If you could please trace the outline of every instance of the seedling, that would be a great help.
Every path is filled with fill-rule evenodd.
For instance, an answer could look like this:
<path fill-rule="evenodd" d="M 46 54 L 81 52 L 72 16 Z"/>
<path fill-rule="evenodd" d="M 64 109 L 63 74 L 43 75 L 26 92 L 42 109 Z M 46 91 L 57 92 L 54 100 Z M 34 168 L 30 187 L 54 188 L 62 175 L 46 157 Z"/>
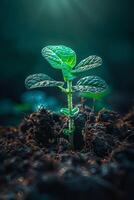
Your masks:
<path fill-rule="evenodd" d="M 60 69 L 62 72 L 64 80 L 64 82 L 60 81 L 57 81 L 45 74 L 35 74 L 31 75 L 26 78 L 25 83 L 26 87 L 29 89 L 44 87 L 58 87 L 61 91 L 65 93 L 67 97 L 68 106 L 67 108 L 63 108 L 59 111 L 63 114 L 68 117 L 68 129 L 64 129 L 64 133 L 69 136 L 71 143 L 73 147 L 73 134 L 75 129 L 74 124 L 74 116 L 78 115 L 79 109 L 78 107 L 73 107 L 73 94 L 74 92 L 78 92 L 85 93 L 85 92 L 94 93 L 94 94 L 101 91 L 104 91 L 107 87 L 106 83 L 99 78 L 100 77 L 93 76 L 89 76 L 82 78 L 77 82 L 75 86 L 72 85 L 73 80 L 84 72 L 96 67 L 100 66 L 102 63 L 102 59 L 99 57 L 94 55 L 87 58 L 83 60 L 77 65 L 76 64 L 76 54 L 71 48 L 61 45 L 59 46 L 48 46 L 43 48 L 41 52 L 43 57 L 49 62 L 52 67 L 56 69 Z"/>

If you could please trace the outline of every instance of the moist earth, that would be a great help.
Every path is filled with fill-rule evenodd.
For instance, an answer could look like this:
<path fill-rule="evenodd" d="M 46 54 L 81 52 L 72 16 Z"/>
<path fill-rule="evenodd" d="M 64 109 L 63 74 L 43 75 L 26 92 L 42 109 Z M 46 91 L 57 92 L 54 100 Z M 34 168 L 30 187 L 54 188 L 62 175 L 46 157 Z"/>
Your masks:
<path fill-rule="evenodd" d="M 42 108 L 37 112 L 35 112 L 24 118 L 18 127 L 0 127 L 0 200 L 75 200 L 73 199 L 81 200 L 129 200 L 133 199 L 134 189 L 134 109 L 125 115 L 121 115 L 116 112 L 104 109 L 97 113 L 95 113 L 88 107 L 79 105 L 80 111 L 74 120 L 75 125 L 74 138 L 74 148 L 72 149 L 67 136 L 64 136 L 63 129 L 67 127 L 67 118 L 61 115 L 54 113 Z"/>

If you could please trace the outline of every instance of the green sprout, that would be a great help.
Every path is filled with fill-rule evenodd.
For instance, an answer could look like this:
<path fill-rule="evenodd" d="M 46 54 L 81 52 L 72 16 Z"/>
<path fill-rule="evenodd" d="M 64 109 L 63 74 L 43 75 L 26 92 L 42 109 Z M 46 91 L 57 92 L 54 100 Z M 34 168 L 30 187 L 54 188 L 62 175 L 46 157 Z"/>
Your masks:
<path fill-rule="evenodd" d="M 106 90 L 107 88 L 107 84 L 100 78 L 96 76 L 89 76 L 82 78 L 77 81 L 76 85 L 73 86 L 72 81 L 78 76 L 87 71 L 91 69 L 99 66 L 102 65 L 102 59 L 99 57 L 94 55 L 87 58 L 83 60 L 77 65 L 76 64 L 76 54 L 71 48 L 61 45 L 57 46 L 48 46 L 43 48 L 41 52 L 43 57 L 49 62 L 52 67 L 56 69 L 60 69 L 62 72 L 64 80 L 64 82 L 60 81 L 57 81 L 45 74 L 34 74 L 27 77 L 25 81 L 25 84 L 28 89 L 31 89 L 41 87 L 58 87 L 62 92 L 66 94 L 67 98 L 68 106 L 67 108 L 63 108 L 59 111 L 63 114 L 68 117 L 68 129 L 64 129 L 64 134 L 68 135 L 71 143 L 73 147 L 73 134 L 75 129 L 74 124 L 74 118 L 79 112 L 79 108 L 77 107 L 73 107 L 73 94 L 74 92 L 87 93 L 91 93 L 95 95 L 96 94 Z"/>

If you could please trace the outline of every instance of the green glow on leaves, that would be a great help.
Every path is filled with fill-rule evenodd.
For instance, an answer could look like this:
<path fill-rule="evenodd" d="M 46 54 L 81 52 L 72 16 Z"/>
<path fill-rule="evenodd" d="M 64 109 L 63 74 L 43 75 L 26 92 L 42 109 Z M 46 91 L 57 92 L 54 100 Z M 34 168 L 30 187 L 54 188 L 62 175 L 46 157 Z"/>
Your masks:
<path fill-rule="evenodd" d="M 75 107 L 73 107 L 73 93 L 76 91 L 80 92 L 80 95 L 85 97 L 88 98 L 99 99 L 103 97 L 106 93 L 108 86 L 105 81 L 101 78 L 97 76 L 87 76 L 82 78 L 78 80 L 75 86 L 72 85 L 72 82 L 76 75 L 77 74 L 73 75 L 73 70 L 77 73 L 78 71 L 77 77 L 79 74 L 79 72 L 87 71 L 102 64 L 102 60 L 100 57 L 96 56 L 90 56 L 83 60 L 77 65 L 76 64 L 76 53 L 70 48 L 63 45 L 55 46 L 50 46 L 44 47 L 41 52 L 43 57 L 49 62 L 52 67 L 56 69 L 60 69 L 62 72 L 66 87 L 64 86 L 64 82 L 54 80 L 52 78 L 45 74 L 34 74 L 27 77 L 25 81 L 25 84 L 28 89 L 31 89 L 41 87 L 58 87 L 63 92 L 66 94 L 67 98 L 68 107 L 67 108 L 63 108 L 61 109 L 61 113 L 68 117 L 68 129 L 64 129 L 64 133 L 69 136 L 69 140 L 73 148 L 73 134 L 75 129 L 74 122 L 74 116 L 76 116 L 79 112 L 79 108 Z"/>

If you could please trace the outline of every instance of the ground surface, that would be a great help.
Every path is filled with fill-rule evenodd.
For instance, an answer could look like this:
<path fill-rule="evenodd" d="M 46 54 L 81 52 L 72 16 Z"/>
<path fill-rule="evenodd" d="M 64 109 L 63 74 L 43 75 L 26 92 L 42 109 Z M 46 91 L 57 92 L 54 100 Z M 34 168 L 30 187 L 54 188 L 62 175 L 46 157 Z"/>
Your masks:
<path fill-rule="evenodd" d="M 102 109 L 99 113 L 95 114 L 88 107 L 84 108 L 80 107 L 80 112 L 75 119 L 74 150 L 70 149 L 70 144 L 68 141 L 68 137 L 63 135 L 63 128 L 67 126 L 67 119 L 64 117 L 47 111 L 43 109 L 28 116 L 22 122 L 17 128 L 0 128 L 0 200 L 69 200 L 77 199 L 78 200 L 101 200 L 126 200 L 133 199 L 134 181 L 134 109 L 124 116 L 120 116 L 118 113 Z"/>

